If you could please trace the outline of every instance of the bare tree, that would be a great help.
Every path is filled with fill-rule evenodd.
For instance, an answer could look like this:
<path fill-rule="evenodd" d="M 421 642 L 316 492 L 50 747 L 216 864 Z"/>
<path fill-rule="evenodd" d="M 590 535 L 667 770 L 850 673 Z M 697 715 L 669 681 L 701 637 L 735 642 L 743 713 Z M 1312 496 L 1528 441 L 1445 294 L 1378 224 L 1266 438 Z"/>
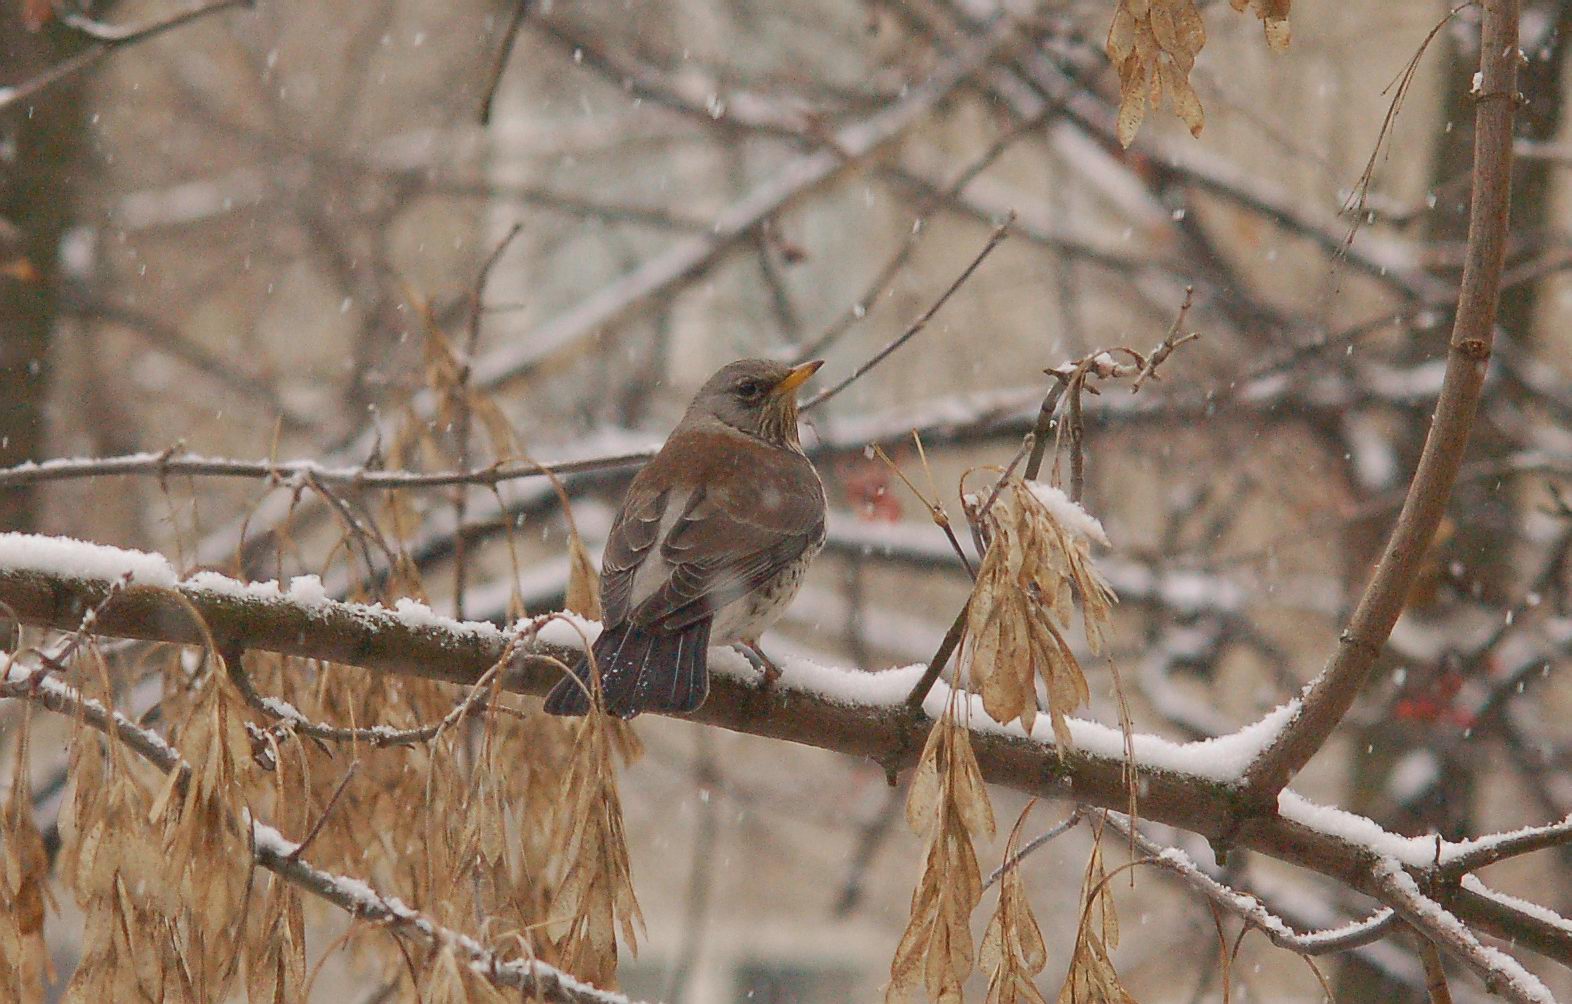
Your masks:
<path fill-rule="evenodd" d="M 441 9 L 392 0 L 353 8 L 213 3 L 110 24 L 65 5 L 26 5 L 0 45 L 38 51 L 0 82 L 0 106 L 26 135 L 91 137 L 26 164 L 9 217 L 0 317 L 32 311 L 3 350 L 19 359 L 0 493 L 8 533 L 0 534 L 0 607 L 8 627 L 0 706 L 10 784 L 0 816 L 0 983 L 18 999 L 541 999 L 559 1001 L 787 999 L 1120 1000 L 1323 992 L 1340 1000 L 1554 1000 L 1572 993 L 1568 701 L 1551 679 L 1568 664 L 1572 397 L 1558 376 L 1557 290 L 1572 259 L 1558 221 L 1564 5 L 1488 0 L 1451 10 L 1292 12 L 1286 0 L 1234 0 L 1235 13 L 1178 0 L 1016 8 L 960 1 L 772 10 L 722 2 L 601 10 L 472 1 Z M 739 653 L 712 650 L 710 697 L 686 720 L 551 719 L 538 702 L 599 629 L 594 561 L 621 492 L 708 371 L 741 354 L 830 361 L 803 406 L 805 447 L 831 490 L 827 548 L 767 650 L 785 672 L 769 683 Z"/>

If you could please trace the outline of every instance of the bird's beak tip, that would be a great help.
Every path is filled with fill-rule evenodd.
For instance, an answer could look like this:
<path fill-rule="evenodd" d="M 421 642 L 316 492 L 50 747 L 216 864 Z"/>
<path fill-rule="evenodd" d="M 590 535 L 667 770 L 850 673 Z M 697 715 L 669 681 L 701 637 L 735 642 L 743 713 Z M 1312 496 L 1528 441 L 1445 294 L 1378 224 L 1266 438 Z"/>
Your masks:
<path fill-rule="evenodd" d="M 785 395 L 793 392 L 810 378 L 823 364 L 822 358 L 806 362 L 792 368 L 785 377 L 775 387 L 773 393 L 777 395 Z"/>

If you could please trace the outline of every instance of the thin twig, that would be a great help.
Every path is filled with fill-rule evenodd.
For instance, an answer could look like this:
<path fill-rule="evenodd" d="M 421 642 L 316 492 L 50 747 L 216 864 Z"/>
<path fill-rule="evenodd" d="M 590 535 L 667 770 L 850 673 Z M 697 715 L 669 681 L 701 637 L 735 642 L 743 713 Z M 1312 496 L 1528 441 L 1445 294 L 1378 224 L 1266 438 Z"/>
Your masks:
<path fill-rule="evenodd" d="M 214 13 L 232 8 L 253 6 L 253 0 L 215 0 L 209 3 L 196 6 L 163 19 L 125 26 L 108 25 L 56 6 L 55 12 L 62 22 L 94 41 L 90 46 L 32 78 L 14 86 L 0 87 L 0 110 L 32 97 L 53 85 L 95 64 L 116 49 L 144 41 Z"/>
<path fill-rule="evenodd" d="M 907 697 L 905 703 L 910 710 L 920 710 L 926 697 L 960 642 L 965 630 L 969 608 L 969 601 L 962 608 L 943 638 L 939 647 L 922 676 Z"/>
<path fill-rule="evenodd" d="M 454 384 L 449 390 L 456 411 L 457 467 L 467 469 L 471 464 L 474 403 L 470 398 L 473 366 L 480 340 L 484 292 L 491 273 L 504 253 L 523 229 L 523 223 L 515 222 L 490 253 L 479 270 L 470 293 L 470 308 L 466 339 L 461 357 L 457 361 L 457 374 Z M 453 602 L 456 617 L 463 619 L 468 569 L 468 543 L 465 531 L 468 506 L 468 486 L 455 486 L 453 497 L 454 519 L 454 591 Z M 520 13 L 525 7 L 525 0 L 520 0 Z"/>
<path fill-rule="evenodd" d="M 322 484 L 354 490 L 402 490 L 444 488 L 461 485 L 489 487 L 552 473 L 561 476 L 605 471 L 641 465 L 655 455 L 652 449 L 546 464 L 503 460 L 478 468 L 431 472 L 380 469 L 362 466 L 328 466 L 309 460 L 270 462 L 186 454 L 177 446 L 162 451 L 96 458 L 65 458 L 25 463 L 0 470 L 0 491 L 48 482 L 103 477 L 213 477 L 264 480 L 283 487 L 309 477 Z"/>
<path fill-rule="evenodd" d="M 1372 873 L 1376 893 L 1421 935 L 1476 972 L 1493 991 L 1516 1004 L 1555 1004 L 1555 999 L 1541 981 L 1505 952 L 1487 947 L 1454 915 L 1420 890 L 1413 878 L 1397 863 L 1388 859 L 1378 862 Z"/>
<path fill-rule="evenodd" d="M 1022 860 L 1080 823 L 1083 817 L 1081 808 L 1076 806 L 1064 820 L 1032 839 L 991 873 L 983 883 L 981 889 L 985 891 L 998 881 L 1006 872 L 1018 866 Z"/>
<path fill-rule="evenodd" d="M 502 79 L 515 46 L 519 32 L 531 9 L 531 0 L 515 0 L 515 6 L 503 36 L 503 41 L 489 74 L 479 114 L 480 125 L 490 125 L 495 99 Z"/>
<path fill-rule="evenodd" d="M 1196 332 L 1183 333 L 1181 329 L 1193 302 L 1194 286 L 1186 286 L 1185 295 L 1174 322 L 1157 348 L 1152 351 L 1131 386 L 1131 393 L 1137 393 L 1148 378 L 1161 379 L 1155 375 L 1158 368 L 1178 346 L 1200 337 Z"/>
<path fill-rule="evenodd" d="M 996 226 L 981 250 L 936 300 L 903 332 L 837 384 L 825 388 L 802 404 L 800 410 L 807 412 L 838 394 L 920 333 L 943 306 L 970 278 L 993 251 L 1006 237 L 1015 217 L 1011 212 L 1004 222 Z"/>
<path fill-rule="evenodd" d="M 223 658 L 231 680 L 249 706 L 276 722 L 285 733 L 297 733 L 318 740 L 336 742 L 363 743 L 375 748 L 416 745 L 433 741 L 466 716 L 499 706 L 483 701 L 489 685 L 506 666 L 507 656 L 499 660 L 474 683 L 462 699 L 438 721 L 422 726 L 400 729 L 385 725 L 354 727 L 335 726 L 309 720 L 291 704 L 259 693 L 243 666 L 243 650 L 231 650 Z"/>
<path fill-rule="evenodd" d="M 361 766 L 358 759 L 351 762 L 336 786 L 323 809 L 304 837 L 287 856 L 291 859 L 298 860 L 320 833 L 350 782 Z"/>
<path fill-rule="evenodd" d="M 1106 821 L 1110 828 L 1129 839 L 1151 863 L 1179 877 L 1214 905 L 1240 918 L 1249 927 L 1259 930 L 1275 944 L 1303 956 L 1316 956 L 1346 951 L 1369 944 L 1385 936 L 1396 925 L 1397 915 L 1391 908 L 1379 910 L 1364 919 L 1327 931 L 1301 933 L 1271 912 L 1256 897 L 1229 887 L 1203 872 L 1186 853 L 1176 848 L 1165 847 L 1150 839 L 1131 823 L 1129 817 L 1115 812 L 1106 812 Z"/>
<path fill-rule="evenodd" d="M 1426 989 L 1431 1004 L 1452 1004 L 1453 1000 L 1448 986 L 1446 972 L 1436 945 L 1422 934 L 1415 932 L 1418 953 L 1424 970 Z"/>

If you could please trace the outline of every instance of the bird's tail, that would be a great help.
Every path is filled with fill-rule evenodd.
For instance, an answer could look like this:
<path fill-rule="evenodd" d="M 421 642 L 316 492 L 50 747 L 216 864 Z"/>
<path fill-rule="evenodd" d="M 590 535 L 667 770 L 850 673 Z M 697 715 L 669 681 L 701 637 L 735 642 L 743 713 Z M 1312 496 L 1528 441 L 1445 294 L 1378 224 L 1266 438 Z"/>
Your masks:
<path fill-rule="evenodd" d="M 690 712 L 701 706 L 708 692 L 707 654 L 711 621 L 707 618 L 674 634 L 642 629 L 628 623 L 603 631 L 592 647 L 599 672 L 604 710 L 627 720 L 644 711 Z M 572 675 L 561 678 L 546 699 L 545 710 L 552 715 L 585 715 L 590 708 L 591 678 L 589 659 L 584 658 L 572 668 Z"/>

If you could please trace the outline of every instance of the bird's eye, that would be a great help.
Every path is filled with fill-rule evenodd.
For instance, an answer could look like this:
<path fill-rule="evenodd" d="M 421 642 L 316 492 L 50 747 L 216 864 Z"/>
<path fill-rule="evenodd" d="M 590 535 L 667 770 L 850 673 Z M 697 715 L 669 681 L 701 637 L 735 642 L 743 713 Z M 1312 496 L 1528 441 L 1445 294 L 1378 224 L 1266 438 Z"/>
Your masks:
<path fill-rule="evenodd" d="M 745 399 L 752 399 L 760 397 L 764 391 L 764 387 L 759 381 L 748 379 L 738 383 L 736 387 L 736 391 L 739 396 Z"/>

